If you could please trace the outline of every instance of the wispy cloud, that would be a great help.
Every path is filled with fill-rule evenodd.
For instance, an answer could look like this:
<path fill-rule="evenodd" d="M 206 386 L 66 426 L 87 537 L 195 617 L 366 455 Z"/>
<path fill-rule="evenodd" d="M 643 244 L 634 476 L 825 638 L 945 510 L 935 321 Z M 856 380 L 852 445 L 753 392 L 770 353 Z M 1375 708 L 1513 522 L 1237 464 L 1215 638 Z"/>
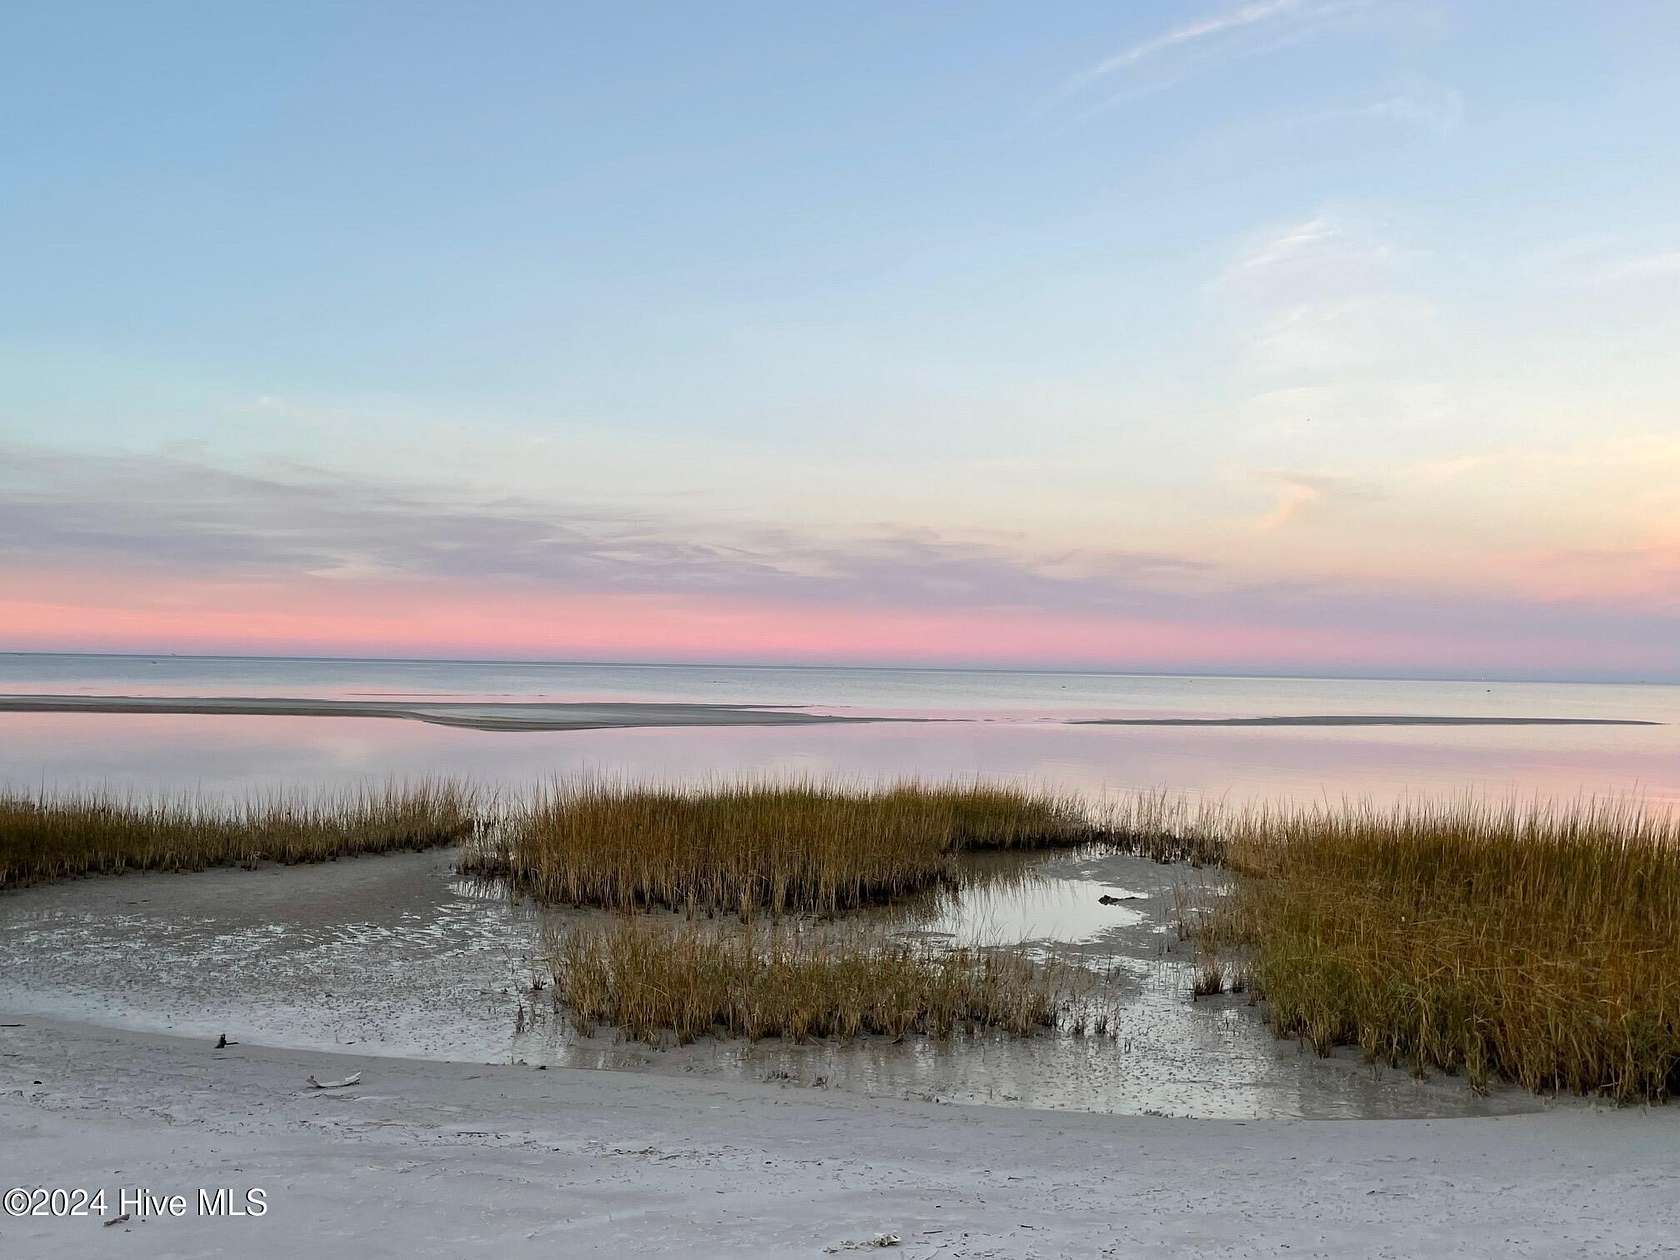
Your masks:
<path fill-rule="evenodd" d="M 1307 219 L 1265 232 L 1232 260 L 1210 288 L 1236 331 L 1249 365 L 1271 377 L 1321 380 L 1346 371 L 1409 355 L 1434 321 L 1434 308 L 1408 281 L 1406 265 L 1416 259 L 1371 223 L 1329 210 L 1322 210 Z"/>
<path fill-rule="evenodd" d="M 1421 78 L 1410 78 L 1397 84 L 1377 99 L 1348 110 L 1349 115 L 1381 119 L 1445 136 L 1459 129 L 1464 120 L 1466 107 L 1463 93 L 1452 87 Z"/>
<path fill-rule="evenodd" d="M 1091 101 L 1086 113 L 1096 113 L 1127 99 L 1175 84 L 1194 67 L 1222 59 L 1258 56 L 1286 48 L 1346 18 L 1374 7 L 1379 0 L 1253 0 L 1159 32 L 1137 41 L 1070 76 L 1060 88 L 1059 99 Z"/>
<path fill-rule="evenodd" d="M 1222 287 L 1242 290 L 1272 298 L 1290 298 L 1305 293 L 1318 294 L 1332 287 L 1362 287 L 1391 271 L 1400 255 L 1396 246 L 1372 227 L 1352 221 L 1346 214 L 1323 208 L 1307 218 L 1260 234 L 1224 271 L 1219 282 Z"/>
<path fill-rule="evenodd" d="M 1599 274 L 1602 279 L 1610 281 L 1666 279 L 1680 280 L 1680 249 L 1661 250 L 1630 258 L 1623 259 L 1605 266 Z"/>
<path fill-rule="evenodd" d="M 1176 27 L 1138 42 L 1106 58 L 1071 78 L 1067 86 L 1076 89 L 1139 64 L 1173 48 L 1196 43 L 1233 31 L 1331 6 L 1307 4 L 1302 0 L 1256 0 L 1227 11 Z"/>
<path fill-rule="evenodd" d="M 0 446 L 0 563 L 103 566 L 168 575 L 213 575 L 234 580 L 360 580 L 487 581 L 583 593 L 710 594 L 846 603 L 1115 608 L 1203 584 L 1213 576 L 1213 566 L 1169 554 L 1097 548 L 1048 556 L 1024 555 L 993 543 L 889 526 L 850 538 L 818 537 L 777 526 L 470 494 L 445 486 L 403 485 L 274 462 L 257 472 L 233 471 L 170 455 L 94 456 Z"/>
<path fill-rule="evenodd" d="M 1338 475 L 1289 471 L 1271 471 L 1261 474 L 1262 480 L 1275 484 L 1277 497 L 1274 507 L 1256 521 L 1256 529 L 1267 532 L 1279 530 L 1295 521 L 1316 505 L 1333 500 L 1351 501 L 1366 500 L 1377 497 L 1375 488 L 1356 479 Z"/>
<path fill-rule="evenodd" d="M 1518 263 L 1527 277 L 1549 287 L 1622 290 L 1644 286 L 1666 287 L 1668 281 L 1680 279 L 1680 248 L 1660 238 L 1635 242 L 1614 231 L 1602 229 L 1553 242 L 1530 252 Z"/>
<path fill-rule="evenodd" d="M 444 484 L 396 483 L 292 464 L 233 471 L 178 454 L 97 456 L 0 446 L 0 613 L 31 607 L 44 635 L 59 622 L 53 589 L 99 590 L 115 625 L 141 604 L 210 617 L 241 608 L 247 625 L 280 625 L 300 600 L 321 609 L 319 642 L 383 606 L 400 647 L 404 600 L 467 611 L 481 606 L 503 610 L 485 634 L 503 643 L 547 626 L 553 645 L 604 633 L 588 610 L 652 598 L 674 618 L 689 609 L 733 608 L 813 626 L 838 619 L 852 625 L 932 618 L 967 624 L 1002 616 L 1030 619 L 1046 660 L 1073 626 L 1114 626 L 1113 660 L 1126 659 L 1125 625 L 1191 627 L 1224 643 L 1292 642 L 1296 634 L 1328 635 L 1367 653 L 1396 635 L 1535 639 L 1535 628 L 1592 643 L 1670 644 L 1676 631 L 1672 617 L 1652 617 L 1627 586 L 1629 606 L 1600 603 L 1588 588 L 1571 590 L 1566 601 L 1541 603 L 1513 593 L 1404 582 L 1377 572 L 1326 572 L 1299 565 L 1289 577 L 1264 576 L 1218 559 L 1106 545 L 1049 553 L 903 526 L 846 537 L 743 521 L 470 494 Z M 1278 532 L 1311 514 L 1379 494 L 1372 486 L 1348 475 L 1288 470 L 1260 474 L 1277 498 L 1261 528 Z M 922 658 L 925 641 L 875 647 Z M 555 601 L 567 601 L 569 624 L 552 626 Z M 681 646 L 682 627 L 673 623 L 668 643 Z"/>

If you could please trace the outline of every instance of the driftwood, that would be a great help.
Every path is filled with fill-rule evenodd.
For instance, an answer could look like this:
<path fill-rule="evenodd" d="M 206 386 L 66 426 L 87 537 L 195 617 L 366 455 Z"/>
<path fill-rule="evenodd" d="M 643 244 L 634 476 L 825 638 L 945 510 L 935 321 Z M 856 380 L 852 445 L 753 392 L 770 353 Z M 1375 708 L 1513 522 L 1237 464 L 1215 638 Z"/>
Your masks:
<path fill-rule="evenodd" d="M 361 1078 L 361 1072 L 358 1071 L 341 1080 L 324 1082 L 318 1081 L 315 1076 L 311 1075 L 307 1078 L 306 1083 L 310 1088 L 324 1090 L 342 1088 L 358 1084 Z"/>

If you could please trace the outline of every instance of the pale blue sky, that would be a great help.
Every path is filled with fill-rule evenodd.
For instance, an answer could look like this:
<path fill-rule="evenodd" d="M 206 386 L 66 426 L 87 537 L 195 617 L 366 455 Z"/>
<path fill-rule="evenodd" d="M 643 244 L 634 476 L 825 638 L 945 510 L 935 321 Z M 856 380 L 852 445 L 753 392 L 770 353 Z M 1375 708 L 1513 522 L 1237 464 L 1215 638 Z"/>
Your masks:
<path fill-rule="evenodd" d="M 1016 571 L 1076 585 L 1078 607 L 1160 598 L 1160 616 L 1228 626 L 1279 615 L 1254 592 L 1318 591 L 1333 625 L 1434 628 L 1439 610 L 1490 599 L 1484 652 L 1549 608 L 1570 627 L 1537 657 L 1588 673 L 1673 671 L 1680 558 L 1680 354 L 1679 7 L 1664 3 L 1443 3 L 1364 0 L 902 5 L 253 4 L 18 4 L 0 14 L 0 430 L 15 551 L 36 569 L 122 565 L 124 530 L 106 520 L 27 535 L 48 514 L 75 520 L 94 484 L 143 515 L 167 487 L 173 515 L 132 532 L 196 573 L 204 538 L 273 530 L 237 498 L 181 509 L 191 472 L 360 487 L 415 511 L 599 522 L 604 588 L 646 585 L 624 530 L 751 557 L 723 588 L 773 603 L 814 597 L 780 583 L 833 571 L 831 550 L 891 548 L 904 607 L 946 607 L 951 552 L 994 556 L 1000 601 L 1053 620 L 1069 610 L 1041 590 L 1011 595 Z M 438 577 L 348 533 L 314 541 L 342 579 Z M 553 580 L 571 594 L 591 589 L 570 569 Z"/>

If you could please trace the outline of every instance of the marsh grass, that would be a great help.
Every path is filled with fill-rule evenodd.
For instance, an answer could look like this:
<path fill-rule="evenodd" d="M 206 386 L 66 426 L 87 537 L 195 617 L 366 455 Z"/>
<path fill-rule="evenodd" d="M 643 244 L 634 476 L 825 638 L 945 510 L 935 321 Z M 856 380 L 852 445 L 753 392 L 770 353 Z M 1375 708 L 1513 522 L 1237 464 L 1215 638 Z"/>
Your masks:
<path fill-rule="evenodd" d="M 648 786 L 584 780 L 553 785 L 513 812 L 497 835 L 469 848 L 462 865 L 466 873 L 507 878 L 514 889 L 546 902 L 620 909 L 668 908 L 694 914 L 831 914 L 903 896 L 955 877 L 955 855 L 974 850 L 1028 849 L 1077 844 L 1101 834 L 1085 805 L 1078 798 L 984 784 L 858 786 L 832 782 L 735 782 L 696 787 Z"/>
<path fill-rule="evenodd" d="M 1226 965 L 1217 954 L 1208 954 L 1197 966 L 1192 981 L 1192 996 L 1198 998 L 1223 994 L 1227 987 Z"/>
<path fill-rule="evenodd" d="M 1099 813 L 1102 842 L 1119 850 L 1143 856 L 1162 863 L 1186 864 L 1195 869 L 1224 863 L 1232 814 L 1220 801 L 1191 797 L 1162 790 L 1137 792 L 1105 802 Z"/>
<path fill-rule="evenodd" d="M 278 794 L 231 802 L 187 797 L 168 799 L 125 798 L 100 792 L 23 797 L 0 795 L 0 889 L 57 879 L 137 870 L 192 871 L 214 866 L 309 862 L 360 854 L 424 848 L 461 842 L 474 832 L 481 801 L 477 791 L 446 779 L 314 795 Z"/>
<path fill-rule="evenodd" d="M 582 1026 L 609 1022 L 644 1040 L 708 1035 L 814 1037 L 997 1030 L 1108 1028 L 1102 1004 L 1071 1005 L 1044 961 L 1007 948 L 959 949 L 853 930 L 811 931 L 811 920 L 915 894 L 956 895 L 976 881 L 1018 877 L 1006 854 L 1096 841 L 1161 860 L 1227 869 L 1176 897 L 1180 939 L 1195 943 L 1195 994 L 1248 991 L 1280 1035 L 1303 1038 L 1323 1054 L 1347 1044 L 1394 1065 L 1462 1072 L 1478 1090 L 1503 1077 L 1533 1090 L 1597 1094 L 1625 1101 L 1664 1099 L 1680 1087 L 1680 824 L 1625 802 L 1553 806 L 1456 802 L 1237 811 L 1149 793 L 1093 807 L 1075 797 L 979 783 L 862 786 L 820 781 L 667 787 L 578 780 L 500 804 L 449 780 L 305 797 L 282 794 L 239 802 L 126 799 L 100 794 L 0 798 L 0 888 L 81 875 L 302 861 L 464 842 L 461 868 L 547 902 L 686 914 L 686 925 L 647 915 L 568 935 L 550 951 L 555 996 Z M 739 915 L 748 928 L 696 920 Z M 963 854 L 995 854 L 992 862 L 958 862 Z"/>
<path fill-rule="evenodd" d="M 801 933 L 779 925 L 730 928 L 720 924 L 671 922 L 646 916 L 618 916 L 607 926 L 574 929 L 549 944 L 555 1009 L 567 1008 L 582 1035 L 592 1035 L 598 1023 L 611 1024 L 638 1041 L 686 1044 L 702 1036 L 793 1039 L 922 1034 L 946 1039 L 960 1032 L 1000 1031 L 1024 1036 L 1056 1024 L 1060 1001 L 1048 969 L 1017 951 L 940 949 L 875 933 Z"/>
<path fill-rule="evenodd" d="M 1238 819 L 1231 829 L 1228 862 L 1240 877 L 1226 936 L 1253 950 L 1252 974 L 1279 1034 L 1304 1038 L 1322 1053 L 1348 1043 L 1387 1063 L 1462 1072 L 1478 1090 L 1503 1077 L 1533 1090 L 1597 1094 L 1624 1101 L 1664 1099 L 1680 1085 L 1680 832 L 1671 816 L 1652 815 L 1627 802 L 1525 807 L 1464 801 L 1435 805 L 1416 803 L 1387 812 L 1364 807 L 1261 812 Z"/>

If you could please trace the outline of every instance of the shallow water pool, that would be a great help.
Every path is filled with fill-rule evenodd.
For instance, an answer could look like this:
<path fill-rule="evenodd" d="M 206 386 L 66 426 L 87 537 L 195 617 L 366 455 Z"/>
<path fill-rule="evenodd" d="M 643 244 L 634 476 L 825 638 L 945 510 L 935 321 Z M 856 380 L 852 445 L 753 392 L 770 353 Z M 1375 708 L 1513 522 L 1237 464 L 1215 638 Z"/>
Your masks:
<path fill-rule="evenodd" d="M 1348 1054 L 1324 1060 L 1273 1036 L 1240 994 L 1192 1002 L 1188 994 L 1193 960 L 1173 929 L 1175 887 L 1209 874 L 1100 851 L 989 861 L 968 889 L 939 891 L 857 917 L 884 930 L 973 945 L 1022 941 L 1101 971 L 1110 986 L 1114 1015 L 1103 1035 L 1049 1032 L 1033 1037 L 864 1039 L 849 1043 L 703 1042 L 662 1050 L 604 1034 L 580 1039 L 547 992 L 533 993 L 542 927 L 601 917 L 597 912 L 543 911 L 456 877 L 450 851 L 287 867 L 83 880 L 0 895 L 0 1010 L 57 1016 L 213 1039 L 390 1055 L 708 1075 L 962 1102 L 1201 1116 L 1401 1117 L 1482 1114 L 1534 1108 L 1536 1100 L 1513 1091 L 1477 1099 L 1460 1081 L 1372 1069 Z"/>

